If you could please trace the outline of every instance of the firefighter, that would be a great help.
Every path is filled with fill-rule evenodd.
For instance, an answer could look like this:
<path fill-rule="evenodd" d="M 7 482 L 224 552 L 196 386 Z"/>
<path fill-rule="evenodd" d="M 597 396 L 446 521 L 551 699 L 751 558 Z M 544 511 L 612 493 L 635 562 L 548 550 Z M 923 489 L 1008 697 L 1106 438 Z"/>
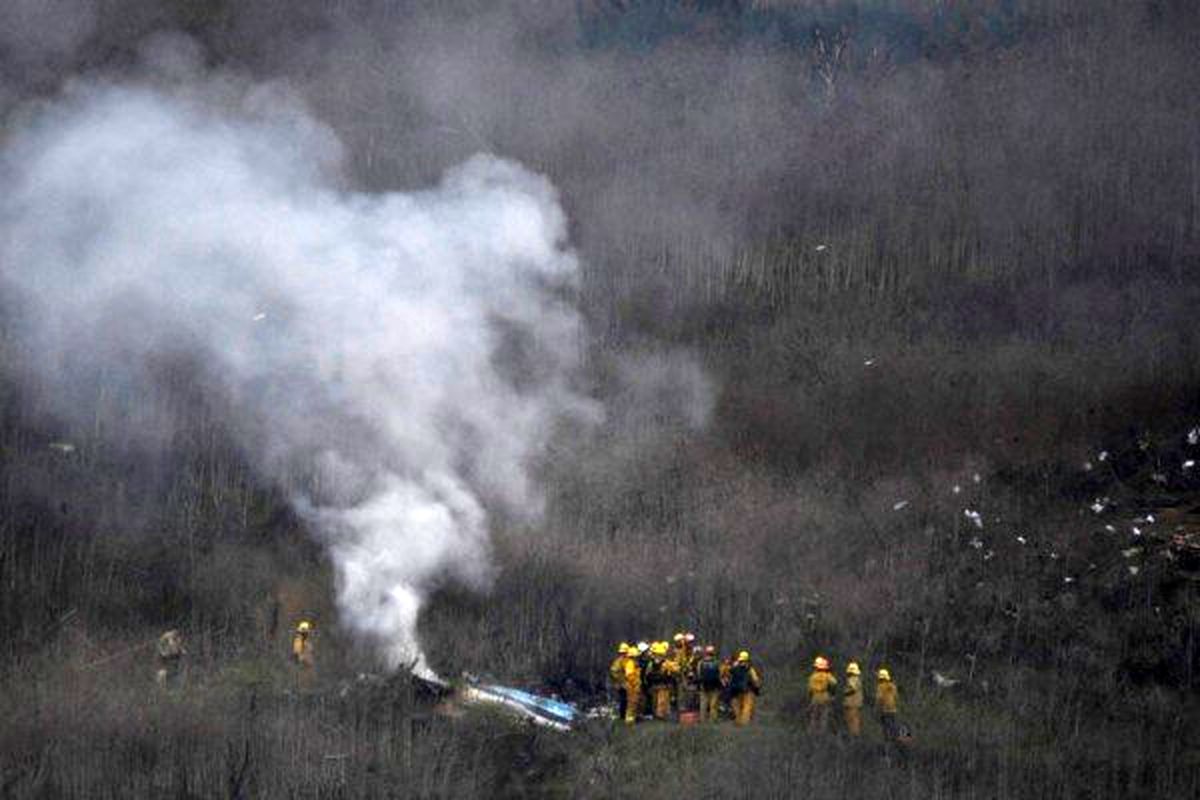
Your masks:
<path fill-rule="evenodd" d="M 640 641 L 635 650 L 634 656 L 641 679 L 641 690 L 639 694 L 639 704 L 635 712 L 639 717 L 649 713 L 649 704 L 650 700 L 646 677 L 648 673 L 651 661 L 650 644 L 644 641 Z"/>
<path fill-rule="evenodd" d="M 165 632 L 160 636 L 156 644 L 156 660 L 157 666 L 155 674 L 156 683 L 161 687 L 166 688 L 180 687 L 183 682 L 183 669 L 184 657 L 188 654 L 179 630 L 172 629 Z"/>
<path fill-rule="evenodd" d="M 315 665 L 313 641 L 312 633 L 313 629 L 312 623 L 307 620 L 301 620 L 298 624 L 292 642 L 292 654 L 294 663 L 298 665 L 304 673 L 311 671 Z"/>
<path fill-rule="evenodd" d="M 642 703 L 642 670 L 637 655 L 637 648 L 628 648 L 622 665 L 626 702 L 623 715 L 624 722 L 628 725 L 635 724 L 639 715 Z"/>
<path fill-rule="evenodd" d="M 876 687 L 875 701 L 886 741 L 896 741 L 900 732 L 897 719 L 898 709 L 898 690 L 890 675 L 889 669 L 880 668 L 876 675 L 877 680 Z"/>
<path fill-rule="evenodd" d="M 861 671 L 859 665 L 855 662 L 850 662 L 846 669 L 846 683 L 843 689 L 842 703 L 846 728 L 851 737 L 861 736 L 861 710 L 863 703 L 863 699 L 861 683 Z"/>
<path fill-rule="evenodd" d="M 630 647 L 627 643 L 623 642 L 618 645 L 617 655 L 610 664 L 609 672 L 610 682 L 617 700 L 617 719 L 625 719 L 628 700 L 625 675 L 625 663 L 629 656 Z"/>
<path fill-rule="evenodd" d="M 747 726 L 751 721 L 755 710 L 756 698 L 762 689 L 762 677 L 757 668 L 752 664 L 749 652 L 742 650 L 738 655 L 729 671 L 729 687 L 731 695 L 731 702 L 736 726 Z"/>
<path fill-rule="evenodd" d="M 700 694 L 700 722 L 719 722 L 721 692 L 727 681 L 727 677 L 717 656 L 716 649 L 714 645 L 709 645 L 704 648 L 703 656 L 699 659 L 695 672 L 695 678 Z"/>
<path fill-rule="evenodd" d="M 655 719 L 666 721 L 670 717 L 671 694 L 678 669 L 676 663 L 669 656 L 669 645 L 664 641 L 653 643 L 650 650 L 651 657 L 644 677 L 651 699 L 651 706 Z"/>
<path fill-rule="evenodd" d="M 675 643 L 672 658 L 677 668 L 676 679 L 674 689 L 676 707 L 678 711 L 691 711 L 694 706 L 694 676 L 695 656 L 693 644 L 695 639 L 694 633 L 677 633 L 674 638 Z"/>
<path fill-rule="evenodd" d="M 822 656 L 817 656 L 814 662 L 814 671 L 808 679 L 809 704 L 809 733 L 826 732 L 829 727 L 831 707 L 833 698 L 832 693 L 837 685 L 837 680 L 831 671 L 830 661 Z"/>

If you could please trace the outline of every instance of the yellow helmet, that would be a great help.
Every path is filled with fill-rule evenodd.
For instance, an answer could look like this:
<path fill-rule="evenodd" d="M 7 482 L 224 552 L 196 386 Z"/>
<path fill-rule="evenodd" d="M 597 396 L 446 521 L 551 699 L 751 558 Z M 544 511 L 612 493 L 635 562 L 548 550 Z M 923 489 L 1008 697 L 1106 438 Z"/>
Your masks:
<path fill-rule="evenodd" d="M 855 662 L 850 662 L 847 666 L 846 670 L 846 674 L 851 675 L 860 675 L 861 671 L 859 665 Z"/>
<path fill-rule="evenodd" d="M 630 649 L 630 645 L 625 642 L 621 642 L 618 646 L 617 650 L 619 655 L 627 655 Z"/>
<path fill-rule="evenodd" d="M 891 677 L 889 671 L 885 668 L 880 668 L 877 673 L 877 679 L 881 681 L 891 681 Z"/>
<path fill-rule="evenodd" d="M 743 650 L 738 653 L 736 661 L 741 662 L 748 662 L 750 659 L 750 655 L 748 651 Z"/>
<path fill-rule="evenodd" d="M 299 633 L 307 633 L 311 631 L 312 626 L 310 622 L 306 620 L 303 620 L 298 623 L 296 631 Z"/>
<path fill-rule="evenodd" d="M 669 645 L 665 642 L 655 642 L 651 649 L 652 655 L 663 656 L 668 653 Z"/>
<path fill-rule="evenodd" d="M 830 663 L 824 656 L 817 656 L 814 662 L 814 668 L 818 670 L 830 670 Z"/>

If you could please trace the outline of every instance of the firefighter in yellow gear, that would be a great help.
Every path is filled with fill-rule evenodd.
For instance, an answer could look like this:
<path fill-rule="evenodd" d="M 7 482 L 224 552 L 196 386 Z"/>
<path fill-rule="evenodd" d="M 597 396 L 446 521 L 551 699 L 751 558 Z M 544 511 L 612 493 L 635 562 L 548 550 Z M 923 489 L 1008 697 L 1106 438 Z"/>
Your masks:
<path fill-rule="evenodd" d="M 724 668 L 717 655 L 715 646 L 709 645 L 704 648 L 703 656 L 698 660 L 695 672 L 695 679 L 700 695 L 700 722 L 715 722 L 719 721 L 721 692 L 728 680 L 728 669 Z"/>
<path fill-rule="evenodd" d="M 637 648 L 629 648 L 622 664 L 622 671 L 626 701 L 623 717 L 626 724 L 634 724 L 639 716 L 642 699 L 642 670 L 637 655 Z"/>
<path fill-rule="evenodd" d="M 898 690 L 891 677 L 889 670 L 881 667 L 876 674 L 876 687 L 875 702 L 885 737 L 888 741 L 895 741 L 900 733 L 897 719 L 898 709 Z"/>
<path fill-rule="evenodd" d="M 653 643 L 650 650 L 651 656 L 644 679 L 651 698 L 651 705 L 654 717 L 659 720 L 666 720 L 670 717 L 671 694 L 678 671 L 678 665 L 668 657 L 670 648 L 666 641 Z"/>
<path fill-rule="evenodd" d="M 635 712 L 639 717 L 649 712 L 649 694 L 646 682 L 646 676 L 649 670 L 651 655 L 650 651 L 651 645 L 644 641 L 640 641 L 631 651 L 630 655 L 636 662 L 641 678 L 641 690 L 638 697 L 638 705 Z"/>
<path fill-rule="evenodd" d="M 824 656 L 818 656 L 814 661 L 814 670 L 808 680 L 809 706 L 809 733 L 825 732 L 829 729 L 830 717 L 834 691 L 838 683 L 836 677 L 832 674 L 830 662 Z"/>
<path fill-rule="evenodd" d="M 312 623 L 307 620 L 301 620 L 297 626 L 292 641 L 292 651 L 293 661 L 302 668 L 310 670 L 315 666 L 314 650 L 312 633 L 313 629 Z"/>
<path fill-rule="evenodd" d="M 616 697 L 617 705 L 617 718 L 621 719 L 625 718 L 628 701 L 628 696 L 625 681 L 625 663 L 629 656 L 630 645 L 624 642 L 618 645 L 617 655 L 610 664 L 609 671 L 610 684 Z"/>
<path fill-rule="evenodd" d="M 863 698 L 861 682 L 861 671 L 859 665 L 855 662 L 850 662 L 846 669 L 846 681 L 842 695 L 842 702 L 844 718 L 847 732 L 853 737 L 861 736 L 861 711 L 863 703 Z"/>
<path fill-rule="evenodd" d="M 694 646 L 695 634 L 689 633 L 677 633 L 674 638 L 674 648 L 671 659 L 675 664 L 677 669 L 674 690 L 677 711 L 690 711 L 695 709 L 695 687 L 694 672 L 697 659 Z"/>
<path fill-rule="evenodd" d="M 736 726 L 746 726 L 751 722 L 755 710 L 756 698 L 764 686 L 760 671 L 752 664 L 749 652 L 742 650 L 737 656 L 729 671 L 729 687 L 731 695 L 731 702 Z"/>

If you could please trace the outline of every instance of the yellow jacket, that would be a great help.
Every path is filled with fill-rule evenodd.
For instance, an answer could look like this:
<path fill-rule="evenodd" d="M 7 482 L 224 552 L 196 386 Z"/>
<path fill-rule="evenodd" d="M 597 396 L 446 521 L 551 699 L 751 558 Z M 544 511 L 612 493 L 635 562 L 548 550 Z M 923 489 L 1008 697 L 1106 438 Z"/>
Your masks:
<path fill-rule="evenodd" d="M 863 705 L 863 699 L 861 687 L 861 677 L 857 675 L 849 675 L 846 679 L 846 684 L 843 690 L 843 706 L 847 708 L 861 708 Z"/>
<path fill-rule="evenodd" d="M 638 693 L 641 689 L 641 672 L 636 658 L 625 658 L 623 666 L 623 674 L 626 690 L 631 695 Z"/>
<path fill-rule="evenodd" d="M 812 673 L 808 680 L 808 688 L 811 704 L 824 705 L 832 702 L 832 691 L 837 684 L 837 678 L 827 671 L 819 670 Z"/>
<path fill-rule="evenodd" d="M 610 663 L 609 673 L 611 682 L 619 685 L 624 683 L 626 655 L 619 655 Z"/>
<path fill-rule="evenodd" d="M 894 683 L 890 681 L 881 681 L 877 683 L 876 694 L 876 704 L 880 713 L 897 714 L 898 700 L 898 690 Z"/>
<path fill-rule="evenodd" d="M 313 644 L 310 636 L 300 634 L 296 634 L 293 639 L 292 646 L 292 650 L 294 658 L 299 664 L 306 666 L 312 666 L 314 661 L 313 654 Z"/>

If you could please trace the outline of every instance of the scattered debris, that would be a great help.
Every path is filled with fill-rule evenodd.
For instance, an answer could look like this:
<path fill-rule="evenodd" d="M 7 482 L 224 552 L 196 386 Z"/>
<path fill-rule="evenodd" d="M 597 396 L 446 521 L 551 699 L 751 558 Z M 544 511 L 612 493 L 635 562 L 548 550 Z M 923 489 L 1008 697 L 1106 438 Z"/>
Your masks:
<path fill-rule="evenodd" d="M 1101 462 L 1105 462 L 1109 459 L 1109 454 L 1107 450 L 1103 450 L 1098 454 L 1097 459 Z"/>
<path fill-rule="evenodd" d="M 64 454 L 69 454 L 75 451 L 75 447 L 72 443 L 57 441 L 50 443 L 49 448 Z"/>
<path fill-rule="evenodd" d="M 977 528 L 982 529 L 983 527 L 983 523 L 981 515 L 979 512 L 969 509 L 965 509 L 964 514 Z"/>
<path fill-rule="evenodd" d="M 956 495 L 961 493 L 961 487 L 957 484 L 953 486 L 952 490 L 953 494 L 957 494 Z"/>
<path fill-rule="evenodd" d="M 980 484 L 982 479 L 980 473 L 974 473 L 972 477 L 973 482 L 976 484 Z"/>
<path fill-rule="evenodd" d="M 1134 526 L 1130 529 L 1135 537 L 1140 537 L 1142 534 L 1141 528 Z"/>
<path fill-rule="evenodd" d="M 1086 471 L 1092 471 L 1094 465 L 1089 461 L 1083 463 L 1083 469 Z"/>
<path fill-rule="evenodd" d="M 1104 525 L 1104 530 L 1110 533 L 1117 533 L 1116 527 L 1110 524 Z"/>
<path fill-rule="evenodd" d="M 1133 547 L 1122 551 L 1122 556 L 1127 559 L 1134 557 L 1142 552 L 1142 547 Z"/>
<path fill-rule="evenodd" d="M 1108 497 L 1101 498 L 1097 498 L 1089 507 L 1096 514 L 1102 513 L 1108 506 L 1110 501 Z"/>
<path fill-rule="evenodd" d="M 1075 578 L 1071 576 L 1065 576 L 1063 580 L 1064 584 L 1070 584 L 1074 582 Z"/>
<path fill-rule="evenodd" d="M 828 245 L 824 244 L 820 244 L 815 247 L 815 251 L 818 252 L 822 252 L 826 250 Z"/>
<path fill-rule="evenodd" d="M 1194 427 L 1188 431 L 1186 438 L 1188 445 L 1194 446 L 1200 444 L 1200 426 Z"/>
<path fill-rule="evenodd" d="M 1128 565 L 1128 570 L 1130 575 L 1135 576 L 1139 574 L 1140 570 L 1139 566 L 1133 565 Z"/>
<path fill-rule="evenodd" d="M 875 358 L 869 358 L 863 361 L 863 365 L 867 367 L 872 367 L 875 363 Z"/>
<path fill-rule="evenodd" d="M 1152 473 L 1151 479 L 1156 483 L 1165 485 L 1167 482 L 1167 478 L 1165 474 L 1158 472 Z"/>
<path fill-rule="evenodd" d="M 893 511 L 899 511 L 903 509 L 909 505 L 909 501 L 905 500 L 902 500 L 894 503 L 892 507 Z"/>
<path fill-rule="evenodd" d="M 1194 467 L 1196 462 L 1192 459 L 1187 459 L 1189 460 L 1184 461 L 1182 465 L 1182 469 L 1188 470 Z"/>
<path fill-rule="evenodd" d="M 970 540 L 969 545 L 973 548 L 978 550 L 982 548 L 983 544 L 982 540 L 978 537 L 974 537 Z"/>
<path fill-rule="evenodd" d="M 984 561 L 991 560 L 995 555 L 995 550 L 989 550 L 984 556 Z"/>
<path fill-rule="evenodd" d="M 1026 538 L 1022 536 L 1018 535 L 1015 540 L 1021 545 L 1025 545 L 1027 542 Z"/>
<path fill-rule="evenodd" d="M 253 317 L 253 321 L 258 322 L 266 319 L 267 315 L 265 312 L 259 312 Z"/>
<path fill-rule="evenodd" d="M 935 670 L 932 674 L 933 681 L 936 686 L 941 689 L 947 689 L 956 686 L 960 681 L 952 677 L 946 676 Z"/>

